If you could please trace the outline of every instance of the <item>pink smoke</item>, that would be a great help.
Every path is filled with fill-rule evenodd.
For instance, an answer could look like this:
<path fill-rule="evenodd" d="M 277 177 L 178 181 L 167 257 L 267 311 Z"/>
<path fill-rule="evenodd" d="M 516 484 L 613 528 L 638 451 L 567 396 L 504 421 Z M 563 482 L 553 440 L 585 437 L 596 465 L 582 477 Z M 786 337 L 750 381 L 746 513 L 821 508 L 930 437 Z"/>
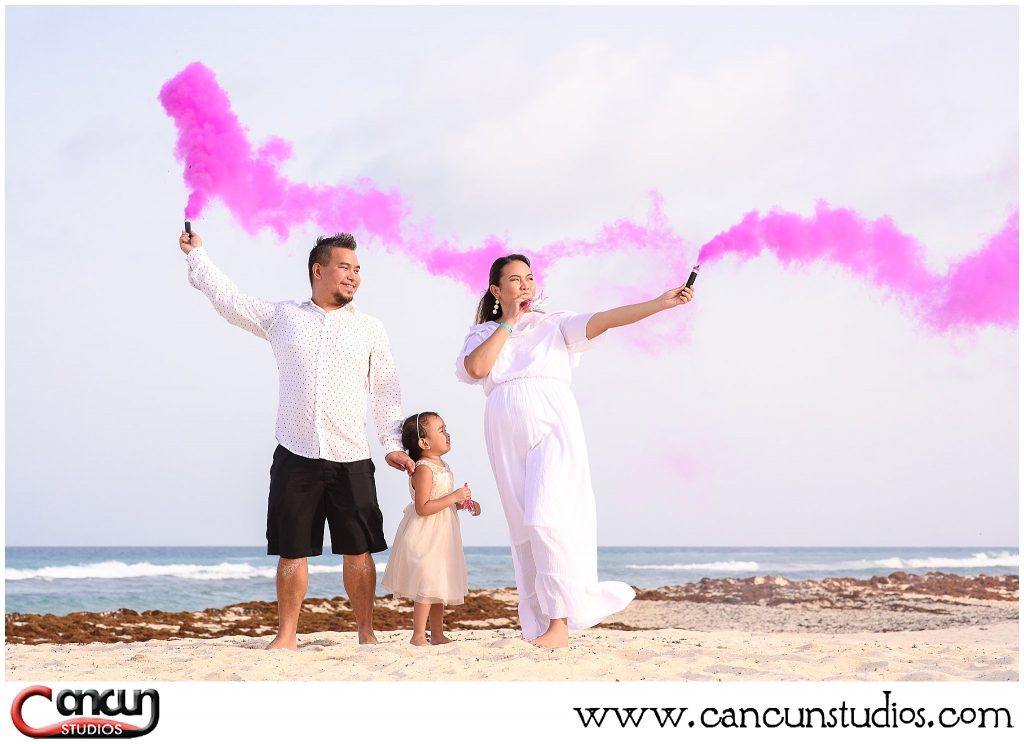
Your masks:
<path fill-rule="evenodd" d="M 320 225 L 351 224 L 355 230 L 361 228 L 391 242 L 400 236 L 400 225 L 406 211 L 400 193 L 379 191 L 369 180 L 360 180 L 354 187 L 342 184 L 328 187 L 291 183 L 279 173 L 280 164 L 291 156 L 291 145 L 280 138 L 271 138 L 256 151 L 250 143 L 245 131 L 232 110 L 226 93 L 220 88 L 212 71 L 200 63 L 193 63 L 162 87 L 159 97 L 166 111 L 174 118 L 178 131 L 175 155 L 185 163 L 185 183 L 191 189 L 184 216 L 189 219 L 197 218 L 212 198 L 220 198 L 247 232 L 254 233 L 267 226 L 284 239 L 293 226 L 310 221 Z"/>
<path fill-rule="evenodd" d="M 293 228 L 309 223 L 328 233 L 342 228 L 376 240 L 386 249 L 409 257 L 434 274 L 454 279 L 473 291 L 485 291 L 489 267 L 495 258 L 514 252 L 527 253 L 540 276 L 552 264 L 570 258 L 631 250 L 653 252 L 662 256 L 668 285 L 688 275 L 687 247 L 667 222 L 660 195 L 654 192 L 644 224 L 624 218 L 605 226 L 592 239 L 560 241 L 529 250 L 492 235 L 478 245 L 462 246 L 457 240 L 436 238 L 428 227 L 411 219 L 411 207 L 397 190 L 381 190 L 368 178 L 349 184 L 315 186 L 291 182 L 280 173 L 280 165 L 291 156 L 291 144 L 275 137 L 254 148 L 212 71 L 196 61 L 162 86 L 159 99 L 179 130 L 175 154 L 185 164 L 184 178 L 190 192 L 184 216 L 194 220 L 212 200 L 220 200 L 248 233 L 269 228 L 284 240 Z M 942 277 L 926 270 L 923 245 L 899 230 L 888 217 L 870 221 L 853 212 L 819 203 L 811 218 L 775 210 L 763 216 L 754 211 L 702 247 L 698 261 L 705 266 L 730 253 L 746 260 L 768 249 L 784 264 L 823 261 L 838 263 L 866 281 L 879 284 L 910 300 L 919 310 L 925 322 L 938 330 L 987 324 L 1016 327 L 1018 322 L 1018 215 L 1016 210 L 1002 229 L 973 254 L 958 261 Z"/>
<path fill-rule="evenodd" d="M 528 254 L 537 273 L 566 258 L 632 249 L 660 250 L 677 275 L 685 265 L 682 240 L 673 232 L 663 212 L 661 196 L 652 193 L 651 206 L 644 225 L 624 218 L 602 228 L 592 240 L 559 241 L 533 250 L 515 247 L 499 237 L 489 236 L 480 245 L 464 247 L 454 240 L 437 239 L 429 228 L 412 220 L 409 207 L 399 192 L 380 190 L 370 179 L 361 179 L 353 185 L 313 186 L 289 181 L 280 172 L 280 164 L 291 156 L 291 144 L 275 137 L 255 149 L 212 71 L 197 61 L 163 85 L 158 97 L 179 131 L 174 155 L 185 163 L 185 181 L 190 191 L 185 217 L 194 220 L 213 199 L 219 199 L 251 235 L 268 227 L 284 240 L 292 228 L 309 222 L 330 233 L 342 228 L 378 240 L 385 249 L 402 253 L 423 265 L 431 273 L 452 278 L 472 290 L 485 291 L 490 264 L 498 257 L 515 252 Z"/>
<path fill-rule="evenodd" d="M 701 263 L 714 261 L 730 253 L 747 260 L 769 249 L 783 264 L 828 261 L 844 266 L 859 277 L 887 288 L 913 302 L 921 313 L 924 321 L 938 330 L 987 324 L 1016 327 L 1018 322 L 1018 212 L 1014 211 L 1000 231 L 983 245 L 981 249 L 955 263 L 945 275 L 932 274 L 924 264 L 925 249 L 918 241 L 902 232 L 886 217 L 871 221 L 850 210 L 832 208 L 820 201 L 811 218 L 776 210 L 763 216 L 755 212 L 749 213 L 737 224 L 702 246 L 698 259 Z"/>

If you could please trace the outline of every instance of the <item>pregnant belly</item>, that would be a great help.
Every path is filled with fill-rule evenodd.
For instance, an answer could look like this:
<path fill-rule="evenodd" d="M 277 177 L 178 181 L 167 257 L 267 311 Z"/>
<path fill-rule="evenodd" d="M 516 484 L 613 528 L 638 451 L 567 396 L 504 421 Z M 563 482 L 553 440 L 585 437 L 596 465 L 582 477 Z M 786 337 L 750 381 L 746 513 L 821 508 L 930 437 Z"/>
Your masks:
<path fill-rule="evenodd" d="M 485 429 L 492 430 L 499 427 L 517 438 L 524 437 L 533 445 L 555 427 L 575 427 L 580 425 L 578 407 L 570 388 L 563 381 L 546 378 L 523 378 L 504 383 L 493 390 L 487 399 L 485 407 Z"/>

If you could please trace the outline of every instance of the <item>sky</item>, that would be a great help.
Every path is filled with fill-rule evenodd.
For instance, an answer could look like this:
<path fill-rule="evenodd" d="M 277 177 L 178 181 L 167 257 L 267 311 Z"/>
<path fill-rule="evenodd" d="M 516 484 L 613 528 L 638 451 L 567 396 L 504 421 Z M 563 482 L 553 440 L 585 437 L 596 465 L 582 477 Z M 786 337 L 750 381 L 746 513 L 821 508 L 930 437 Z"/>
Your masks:
<path fill-rule="evenodd" d="M 688 256 L 754 209 L 810 214 L 818 200 L 892 222 L 925 245 L 928 268 L 940 273 L 1001 229 L 1018 204 L 1018 10 L 1012 7 L 792 8 L 8 8 L 6 12 L 6 383 L 5 504 L 7 545 L 260 545 L 263 541 L 276 404 L 276 367 L 268 344 L 224 322 L 188 281 L 177 238 L 188 193 L 174 151 L 176 129 L 156 98 L 162 84 L 196 60 L 213 70 L 254 142 L 280 136 L 294 146 L 283 172 L 294 181 L 330 184 L 366 178 L 405 195 L 418 220 L 467 244 L 497 234 L 524 252 L 559 240 L 591 238 L 615 219 L 643 220 L 654 189 Z M 728 258 L 702 268 L 695 303 L 607 335 L 584 358 L 572 384 L 584 419 L 598 506 L 598 538 L 601 545 L 1016 545 L 1018 533 L 1018 329 L 994 326 L 938 332 L 922 323 L 898 297 L 832 264 L 786 265 L 767 253 L 744 263 Z M 385 323 L 398 369 L 406 413 L 437 409 L 452 432 L 455 479 L 469 482 L 485 513 L 461 523 L 466 545 L 507 545 L 507 534 L 482 439 L 483 392 L 455 381 L 453 366 L 480 294 L 466 288 L 372 242 L 359 247 L 364 276 L 356 304 Z M 306 258 L 320 228 L 306 224 L 282 239 L 267 231 L 249 235 L 223 206 L 214 202 L 193 222 L 213 260 L 247 293 L 274 300 L 308 298 Z M 667 276 L 660 257 L 642 251 L 565 260 L 538 277 L 554 309 L 593 311 L 661 293 L 686 277 Z M 409 497 L 405 477 L 387 468 L 370 423 L 379 498 L 390 540 Z"/>

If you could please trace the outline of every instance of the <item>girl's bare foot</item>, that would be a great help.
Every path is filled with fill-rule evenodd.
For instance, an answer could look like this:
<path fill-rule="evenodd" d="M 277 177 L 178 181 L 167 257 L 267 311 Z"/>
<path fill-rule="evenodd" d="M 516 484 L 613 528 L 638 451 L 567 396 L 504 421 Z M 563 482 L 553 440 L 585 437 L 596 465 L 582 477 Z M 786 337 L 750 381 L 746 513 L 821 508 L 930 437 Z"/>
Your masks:
<path fill-rule="evenodd" d="M 282 649 L 294 651 L 297 651 L 297 646 L 296 637 L 292 636 L 289 638 L 282 638 L 279 634 L 266 648 L 266 650 L 275 650 Z"/>
<path fill-rule="evenodd" d="M 371 631 L 367 633 L 359 632 L 358 636 L 360 645 L 364 645 L 377 644 L 378 640 L 376 638 L 374 633 Z"/>
<path fill-rule="evenodd" d="M 413 635 L 410 641 L 411 644 L 417 646 L 424 646 L 431 645 L 431 642 L 427 639 L 425 635 Z"/>
<path fill-rule="evenodd" d="M 568 629 L 566 620 L 562 619 L 555 619 L 550 621 L 548 630 L 540 636 L 530 641 L 535 647 L 552 649 L 557 648 L 564 648 L 568 647 Z"/>
<path fill-rule="evenodd" d="M 431 638 L 430 641 L 431 645 L 440 645 L 449 643 L 454 640 L 447 637 L 442 634 L 431 634 Z"/>

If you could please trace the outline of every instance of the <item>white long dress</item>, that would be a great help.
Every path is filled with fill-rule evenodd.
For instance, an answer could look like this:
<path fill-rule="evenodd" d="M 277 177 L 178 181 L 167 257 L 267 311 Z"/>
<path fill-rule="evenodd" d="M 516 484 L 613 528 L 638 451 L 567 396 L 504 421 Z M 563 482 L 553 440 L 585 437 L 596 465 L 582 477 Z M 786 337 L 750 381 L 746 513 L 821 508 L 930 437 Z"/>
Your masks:
<path fill-rule="evenodd" d="M 519 616 L 524 639 L 534 639 L 545 632 L 551 618 L 566 618 L 570 631 L 582 630 L 625 608 L 636 595 L 630 586 L 622 582 L 597 581 L 596 507 L 582 422 L 570 386 L 572 368 L 578 364 L 579 353 L 595 343 L 586 339 L 586 326 L 591 314 L 529 312 L 524 316 L 505 343 L 489 375 L 475 381 L 464 368 L 465 357 L 491 336 L 499 324 L 493 321 L 471 327 L 456 363 L 456 377 L 467 384 L 482 384 L 486 395 L 484 423 L 486 446 L 509 529 L 519 602 Z"/>

